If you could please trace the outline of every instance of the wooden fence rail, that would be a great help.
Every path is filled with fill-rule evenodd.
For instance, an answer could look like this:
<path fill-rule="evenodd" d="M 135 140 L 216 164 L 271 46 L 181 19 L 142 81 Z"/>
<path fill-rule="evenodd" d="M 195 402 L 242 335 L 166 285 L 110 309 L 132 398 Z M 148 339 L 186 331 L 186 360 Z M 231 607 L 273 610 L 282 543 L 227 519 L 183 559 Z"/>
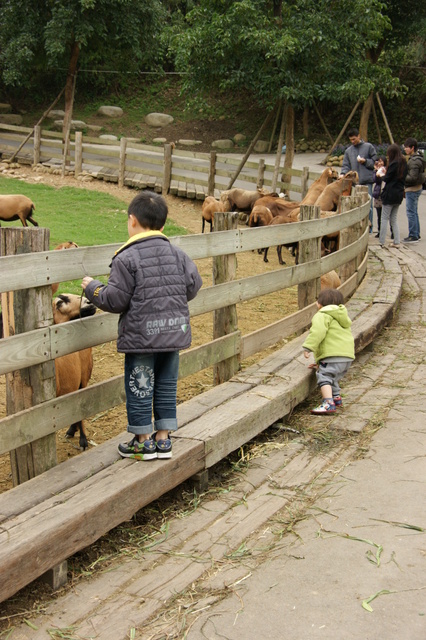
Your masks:
<path fill-rule="evenodd" d="M 351 205 L 359 196 L 347 198 L 345 206 L 348 212 L 328 218 L 283 225 L 270 229 L 238 229 L 210 234 L 172 238 L 172 242 L 183 248 L 193 259 L 234 254 L 267 246 L 297 241 L 301 243 L 337 231 L 345 235 L 347 227 L 357 229 L 356 238 L 338 251 L 323 258 L 259 275 L 231 281 L 202 289 L 190 305 L 191 316 L 207 313 L 285 288 L 306 283 L 333 269 L 345 268 L 344 294 L 348 296 L 358 284 L 360 271 L 366 268 L 366 254 L 368 243 L 368 230 L 366 224 L 369 211 L 369 200 L 351 209 Z M 77 420 L 87 418 L 123 402 L 124 396 L 123 376 L 118 376 L 109 380 L 23 410 L 0 420 L 0 454 L 33 442 L 62 428 Z M 44 327 L 0 340 L 0 374 L 6 374 L 50 362 L 59 356 L 115 339 L 117 334 L 117 315 L 102 312 L 92 317 L 52 326 L 52 318 L 45 318 Z M 81 278 L 84 274 L 101 275 L 108 273 L 110 258 L 118 244 L 77 249 L 67 252 L 44 251 L 37 253 L 0 257 L 0 292 L 6 292 L 49 287 L 52 282 Z M 237 331 L 182 353 L 180 369 L 181 378 L 236 356 L 243 359 L 308 326 L 313 311 L 303 309 L 274 324 L 244 336 Z M 358 264 L 357 278 L 351 278 Z M 352 264 L 352 273 L 343 266 Z M 1 228 L 0 233 L 9 231 Z"/>
<path fill-rule="evenodd" d="M 209 153 L 200 153 L 174 149 L 170 144 L 161 147 L 139 144 L 124 138 L 117 142 L 84 136 L 79 132 L 70 135 L 68 154 L 70 161 L 66 168 L 74 173 L 77 178 L 84 169 L 95 177 L 129 186 L 153 189 L 164 194 L 168 193 L 193 198 L 204 199 L 205 195 L 216 195 L 227 186 L 240 162 L 238 158 L 230 157 L 213 151 Z M 36 126 L 33 132 L 29 128 L 0 124 L 0 149 L 5 157 L 11 155 L 24 134 L 28 134 L 32 132 L 32 136 L 18 155 L 18 160 L 32 164 L 42 163 L 59 168 L 63 162 L 64 148 L 60 133 L 44 130 Z M 266 164 L 263 158 L 256 161 L 247 161 L 240 176 L 246 188 L 254 188 L 263 186 L 275 188 L 274 174 L 276 170 L 275 165 Z M 302 170 L 286 170 L 286 174 L 297 180 L 293 183 L 278 182 L 276 186 L 281 190 L 286 190 L 304 196 L 311 182 L 319 177 L 320 173 L 310 171 L 307 167 Z"/>

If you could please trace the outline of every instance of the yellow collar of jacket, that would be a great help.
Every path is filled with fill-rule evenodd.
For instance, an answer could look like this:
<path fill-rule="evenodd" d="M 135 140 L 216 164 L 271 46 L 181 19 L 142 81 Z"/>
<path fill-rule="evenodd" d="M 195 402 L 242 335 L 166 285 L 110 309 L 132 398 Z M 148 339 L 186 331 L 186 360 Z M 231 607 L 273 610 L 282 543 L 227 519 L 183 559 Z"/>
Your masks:
<path fill-rule="evenodd" d="M 161 231 L 153 230 L 149 230 L 151 231 L 142 232 L 133 236 L 123 245 L 116 251 L 114 255 L 116 255 L 130 245 L 136 242 L 152 237 L 163 237 L 169 239 Z"/>

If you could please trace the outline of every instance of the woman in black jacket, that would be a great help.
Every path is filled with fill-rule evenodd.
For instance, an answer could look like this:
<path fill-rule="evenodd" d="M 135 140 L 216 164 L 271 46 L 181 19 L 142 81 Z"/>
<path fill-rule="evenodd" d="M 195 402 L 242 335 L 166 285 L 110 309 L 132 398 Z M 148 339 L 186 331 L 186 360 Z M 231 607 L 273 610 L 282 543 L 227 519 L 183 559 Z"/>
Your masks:
<path fill-rule="evenodd" d="M 382 211 L 379 241 L 382 248 L 385 243 L 388 225 L 389 220 L 394 236 L 394 242 L 389 246 L 398 248 L 400 245 L 400 234 L 397 219 L 398 210 L 404 196 L 404 190 L 405 178 L 407 174 L 407 164 L 398 145 L 392 143 L 387 150 L 387 167 L 385 176 L 383 178 L 385 186 L 382 192 Z"/>

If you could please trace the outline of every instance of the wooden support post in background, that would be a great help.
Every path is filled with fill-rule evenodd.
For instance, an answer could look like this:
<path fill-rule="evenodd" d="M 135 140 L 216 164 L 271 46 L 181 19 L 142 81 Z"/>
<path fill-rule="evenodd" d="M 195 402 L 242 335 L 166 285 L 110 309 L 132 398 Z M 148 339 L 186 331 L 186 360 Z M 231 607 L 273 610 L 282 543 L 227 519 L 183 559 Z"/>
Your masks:
<path fill-rule="evenodd" d="M 261 189 L 262 188 L 264 184 L 265 165 L 265 161 L 264 157 L 259 159 L 258 167 L 257 188 L 257 189 Z"/>
<path fill-rule="evenodd" d="M 76 178 L 82 173 L 82 132 L 76 132 L 75 137 L 75 163 L 74 174 Z"/>
<path fill-rule="evenodd" d="M 118 186 L 123 188 L 124 184 L 126 158 L 127 139 L 123 136 L 120 141 L 119 169 L 118 174 Z"/>
<path fill-rule="evenodd" d="M 236 305 L 234 304 L 214 311 L 213 322 L 213 339 L 215 339 L 234 332 L 238 330 L 237 314 Z M 234 280 L 236 275 L 236 254 L 218 256 L 213 259 L 213 284 L 218 284 Z M 239 369 L 239 355 L 236 355 L 221 362 L 214 366 L 214 384 L 220 384 L 230 379 Z M 215 214 L 214 231 L 229 231 L 237 228 L 238 224 L 238 213 L 225 213 L 219 212 Z"/>
<path fill-rule="evenodd" d="M 207 195 L 214 196 L 215 183 L 215 179 L 216 159 L 217 155 L 215 151 L 211 151 L 210 156 L 210 162 L 208 178 L 208 188 Z"/>
<path fill-rule="evenodd" d="M 393 145 L 394 141 L 386 115 L 380 98 L 379 93 L 376 93 L 376 97 L 385 125 L 389 138 L 390 143 Z"/>
<path fill-rule="evenodd" d="M 318 277 L 310 281 L 298 285 L 298 304 L 300 310 L 312 303 L 316 300 L 320 291 L 320 273 L 318 269 Z M 316 260 L 320 260 L 321 254 L 320 250 L 321 238 L 311 238 L 313 239 L 301 240 L 299 243 L 299 264 Z M 316 205 L 302 205 L 300 208 L 300 221 L 320 219 L 321 208 Z"/>
<path fill-rule="evenodd" d="M 40 125 L 36 125 L 34 128 L 34 149 L 33 162 L 35 165 L 39 164 L 40 160 L 41 135 L 41 129 Z"/>
<path fill-rule="evenodd" d="M 360 100 L 358 100 L 347 120 L 344 125 L 339 134 L 335 140 L 332 144 L 328 152 L 323 161 L 324 164 L 326 162 L 325 161 L 330 153 L 333 149 L 339 142 L 346 130 L 360 103 Z"/>
<path fill-rule="evenodd" d="M 286 121 L 286 110 L 284 106 L 283 110 L 278 142 L 277 152 L 276 155 L 273 175 L 271 187 L 272 192 L 275 192 L 277 184 L 280 165 L 282 153 L 282 149 L 284 141 L 284 137 Z"/>
<path fill-rule="evenodd" d="M 164 145 L 164 165 L 163 174 L 162 195 L 168 194 L 170 187 L 171 180 L 172 160 L 172 146 L 170 143 Z"/>

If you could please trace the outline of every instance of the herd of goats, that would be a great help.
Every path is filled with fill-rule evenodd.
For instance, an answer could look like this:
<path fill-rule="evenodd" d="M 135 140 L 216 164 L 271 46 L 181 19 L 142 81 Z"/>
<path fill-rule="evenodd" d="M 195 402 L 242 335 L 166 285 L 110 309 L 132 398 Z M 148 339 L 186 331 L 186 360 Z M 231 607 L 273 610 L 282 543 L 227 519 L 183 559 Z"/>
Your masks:
<path fill-rule="evenodd" d="M 219 201 L 212 196 L 205 197 L 202 207 L 202 234 L 208 221 L 211 231 L 214 227 L 214 215 L 218 212 L 228 212 L 236 210 L 249 212 L 248 227 L 258 227 L 272 225 L 286 224 L 299 221 L 301 205 L 316 205 L 320 207 L 322 218 L 336 215 L 340 210 L 340 204 L 342 196 L 351 195 L 352 187 L 358 183 L 358 175 L 356 171 L 351 171 L 341 178 L 334 168 L 326 168 L 317 180 L 313 182 L 303 200 L 298 202 L 286 200 L 275 193 L 270 193 L 263 189 L 252 191 L 236 188 L 230 189 L 222 192 Z M 322 255 L 338 249 L 338 233 L 323 238 L 321 246 Z M 290 245 L 278 245 L 277 249 L 279 264 L 285 264 L 282 258 L 282 247 L 286 246 L 292 253 L 297 265 L 298 257 L 298 243 Z M 265 262 L 268 262 L 268 247 L 263 252 Z"/>

